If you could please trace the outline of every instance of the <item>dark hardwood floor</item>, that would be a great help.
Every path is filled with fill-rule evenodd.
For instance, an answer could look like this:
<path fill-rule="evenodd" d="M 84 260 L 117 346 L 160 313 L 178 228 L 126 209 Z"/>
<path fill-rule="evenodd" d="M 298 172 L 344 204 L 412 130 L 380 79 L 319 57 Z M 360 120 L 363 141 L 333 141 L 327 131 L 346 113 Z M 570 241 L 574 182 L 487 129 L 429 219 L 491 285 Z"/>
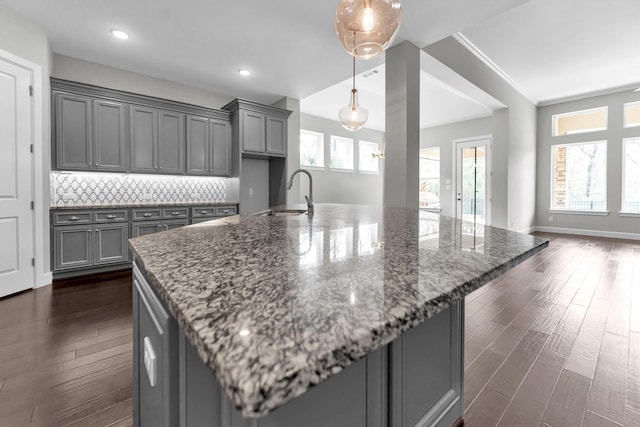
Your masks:
<path fill-rule="evenodd" d="M 550 247 L 467 297 L 466 306 L 465 370 L 465 426 L 552 426 L 640 426 L 640 242 L 620 240 L 538 234 L 551 239 Z M 68 282 L 0 299 L 0 426 L 131 426 L 132 385 L 131 273 L 120 274 Z"/>

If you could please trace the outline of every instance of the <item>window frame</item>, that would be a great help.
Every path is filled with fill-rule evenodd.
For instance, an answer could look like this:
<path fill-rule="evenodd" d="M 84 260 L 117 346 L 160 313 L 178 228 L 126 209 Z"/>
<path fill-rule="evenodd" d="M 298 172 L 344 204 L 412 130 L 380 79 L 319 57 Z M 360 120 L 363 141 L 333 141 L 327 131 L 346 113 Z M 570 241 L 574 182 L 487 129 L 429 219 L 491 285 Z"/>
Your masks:
<path fill-rule="evenodd" d="M 626 142 L 636 141 L 640 144 L 640 137 L 630 137 L 628 138 L 622 138 L 622 154 L 621 177 L 621 202 L 620 209 L 619 213 L 625 216 L 640 216 L 640 211 L 633 211 L 625 210 L 624 207 L 626 199 L 625 198 L 625 190 L 626 184 L 625 180 L 626 176 Z"/>
<path fill-rule="evenodd" d="M 374 152 L 378 152 L 379 147 L 379 143 L 374 142 L 360 139 L 358 142 L 358 172 L 362 174 L 367 174 L 378 175 L 380 172 L 380 163 L 378 158 L 373 158 L 375 159 L 376 169 L 374 170 L 366 169 L 362 169 L 361 160 L 361 154 L 362 148 L 361 150 L 363 144 L 368 145 L 375 146 Z"/>
<path fill-rule="evenodd" d="M 319 147 L 317 147 L 318 154 L 319 154 L 322 161 L 322 165 L 307 165 L 302 163 L 302 158 L 300 157 L 300 165 L 302 167 L 313 169 L 322 170 L 326 169 L 325 158 L 325 148 L 324 139 L 325 135 L 321 132 L 317 132 L 300 128 L 300 135 L 299 144 L 302 145 L 302 135 L 303 133 L 314 136 L 318 139 L 315 140 L 319 143 Z M 302 156 L 302 151 L 300 151 L 300 156 Z"/>
<path fill-rule="evenodd" d="M 351 138 L 332 134 L 330 135 L 329 156 L 328 169 L 332 171 L 354 173 L 356 172 L 355 165 L 355 155 L 354 138 Z M 344 168 L 336 167 L 332 166 L 333 157 L 332 156 L 331 143 L 333 145 L 334 139 L 339 140 L 349 141 L 351 145 L 351 168 Z"/>
<path fill-rule="evenodd" d="M 565 113 L 553 114 L 551 117 L 552 122 L 552 126 L 551 131 L 552 137 L 559 137 L 575 135 L 587 133 L 607 131 L 608 129 L 608 106 L 601 106 L 603 107 L 598 107 L 581 110 L 567 112 Z M 558 134 L 557 129 L 557 125 L 558 119 L 562 118 L 567 117 L 577 116 L 585 113 L 598 111 L 599 110 L 603 110 L 605 114 L 605 126 L 600 128 L 593 128 L 585 130 L 575 131 L 570 133 L 564 134 Z"/>
<path fill-rule="evenodd" d="M 609 214 L 608 207 L 608 178 L 608 140 L 593 140 L 591 141 L 585 141 L 570 143 L 555 144 L 551 145 L 550 155 L 551 159 L 550 168 L 550 184 L 549 207 L 549 213 L 563 213 L 583 215 L 601 215 L 605 216 Z M 599 143 L 604 143 L 605 147 L 604 162 L 605 166 L 604 179 L 604 210 L 569 209 L 567 208 L 556 208 L 554 202 L 555 174 L 555 151 L 556 147 L 562 147 L 591 144 L 596 144 Z"/>

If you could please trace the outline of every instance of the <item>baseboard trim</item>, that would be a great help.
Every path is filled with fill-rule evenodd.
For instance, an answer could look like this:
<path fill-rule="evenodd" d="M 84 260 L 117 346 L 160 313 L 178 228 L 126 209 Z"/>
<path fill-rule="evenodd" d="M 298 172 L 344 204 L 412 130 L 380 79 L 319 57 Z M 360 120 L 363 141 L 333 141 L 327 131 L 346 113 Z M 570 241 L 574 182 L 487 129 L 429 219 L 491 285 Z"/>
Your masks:
<path fill-rule="evenodd" d="M 53 281 L 53 277 L 51 272 L 47 272 L 38 276 L 35 284 L 34 288 L 38 288 L 46 286 L 51 285 Z"/>
<path fill-rule="evenodd" d="M 621 239 L 628 240 L 640 240 L 640 233 L 636 233 L 616 232 L 595 230 L 579 229 L 567 228 L 553 227 L 537 226 L 532 228 L 531 232 L 536 231 L 542 232 L 562 234 L 579 235 L 595 237 L 600 237 Z"/>

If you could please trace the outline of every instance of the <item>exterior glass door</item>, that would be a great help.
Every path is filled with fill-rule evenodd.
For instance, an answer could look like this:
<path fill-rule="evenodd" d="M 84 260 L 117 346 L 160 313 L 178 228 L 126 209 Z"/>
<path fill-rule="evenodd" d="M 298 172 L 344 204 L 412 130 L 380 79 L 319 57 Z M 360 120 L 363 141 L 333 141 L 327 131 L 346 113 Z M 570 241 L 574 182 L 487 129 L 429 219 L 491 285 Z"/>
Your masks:
<path fill-rule="evenodd" d="M 458 143 L 456 147 L 456 185 L 457 189 L 456 196 L 456 217 L 477 224 L 490 224 L 490 139 L 487 138 Z"/>

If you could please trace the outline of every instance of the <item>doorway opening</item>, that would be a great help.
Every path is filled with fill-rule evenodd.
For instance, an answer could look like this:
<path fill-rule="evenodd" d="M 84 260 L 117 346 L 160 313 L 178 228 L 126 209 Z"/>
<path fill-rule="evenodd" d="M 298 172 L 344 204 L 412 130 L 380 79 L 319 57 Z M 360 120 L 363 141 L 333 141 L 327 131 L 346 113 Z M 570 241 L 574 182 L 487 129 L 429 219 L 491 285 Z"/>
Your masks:
<path fill-rule="evenodd" d="M 456 180 L 455 204 L 456 208 L 456 218 L 475 224 L 491 225 L 491 136 L 483 136 L 454 141 L 455 153 L 455 163 L 454 167 Z"/>

